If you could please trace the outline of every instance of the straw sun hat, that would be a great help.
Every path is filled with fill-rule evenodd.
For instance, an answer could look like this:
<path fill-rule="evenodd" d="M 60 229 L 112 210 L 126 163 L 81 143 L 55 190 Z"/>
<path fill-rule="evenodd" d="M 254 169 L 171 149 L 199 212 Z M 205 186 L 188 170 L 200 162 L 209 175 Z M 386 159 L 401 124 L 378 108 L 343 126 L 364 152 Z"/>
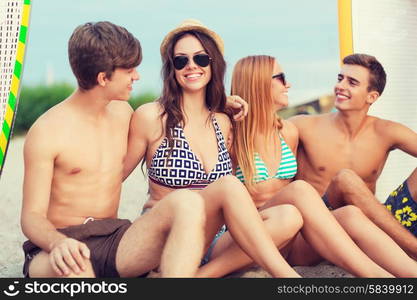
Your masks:
<path fill-rule="evenodd" d="M 221 53 L 224 54 L 224 44 L 222 38 L 216 33 L 204 25 L 200 21 L 193 19 L 186 19 L 177 27 L 168 33 L 165 37 L 161 44 L 160 51 L 162 56 L 167 50 L 167 46 L 170 41 L 176 34 L 187 31 L 193 30 L 204 33 L 213 39 Z"/>

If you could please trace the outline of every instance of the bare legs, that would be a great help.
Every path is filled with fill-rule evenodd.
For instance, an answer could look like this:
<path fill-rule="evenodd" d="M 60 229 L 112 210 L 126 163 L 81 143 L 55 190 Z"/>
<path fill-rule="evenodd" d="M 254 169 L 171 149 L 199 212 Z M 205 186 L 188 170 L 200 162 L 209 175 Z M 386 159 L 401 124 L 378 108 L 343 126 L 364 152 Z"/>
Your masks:
<path fill-rule="evenodd" d="M 373 223 L 357 208 L 353 206 L 349 206 L 333 211 L 336 220 L 324 205 L 322 201 L 312 187 L 301 181 L 297 181 L 280 191 L 264 208 L 283 203 L 288 203 L 293 205 L 301 212 L 303 219 L 302 235 L 298 235 L 294 240 L 290 241 L 292 237 L 285 237 L 279 229 L 281 228 L 276 219 L 280 214 L 276 211 L 272 214 L 267 212 L 268 218 L 261 214 L 267 228 L 278 248 L 288 244 L 286 248 L 291 248 L 288 259 L 295 264 L 307 264 L 318 262 L 321 256 L 358 276 L 369 277 L 379 277 L 392 276 L 386 270 L 399 277 L 415 277 L 417 273 L 417 264 L 407 256 L 395 242 Z M 217 245 L 213 254 L 214 259 L 198 271 L 197 276 L 205 277 L 216 276 L 222 276 L 232 271 L 242 268 L 250 263 L 250 258 L 233 243 L 233 239 L 228 235 L 224 235 Z M 417 181 L 417 171 L 414 171 L 407 181 L 412 188 L 417 186 L 413 180 Z M 414 198 L 416 190 L 409 189 Z M 282 220 L 282 225 L 289 225 L 288 221 Z M 355 185 L 350 182 L 349 186 L 355 190 Z M 384 207 L 376 201 L 375 202 L 387 212 Z M 365 185 L 365 191 L 369 191 Z M 315 250 L 311 249 L 310 244 Z M 389 217 L 393 219 L 389 213 Z"/>
<path fill-rule="evenodd" d="M 120 242 L 116 258 L 116 265 L 121 277 L 137 276 L 147 272 L 160 265 L 162 277 L 194 277 L 203 254 L 204 240 L 204 226 L 205 222 L 204 201 L 198 193 L 185 190 L 179 190 L 170 193 L 162 199 L 149 211 L 138 218 L 126 232 Z"/>
<path fill-rule="evenodd" d="M 346 231 L 364 252 L 373 260 L 385 269 L 388 270 L 397 277 L 417 277 L 417 263 L 412 259 L 386 234 L 365 216 L 361 210 L 354 206 L 348 205 L 334 211 L 334 214 L 338 221 Z"/>
<path fill-rule="evenodd" d="M 304 225 L 301 231 L 304 239 L 324 258 L 360 277 L 387 277 L 392 276 L 370 259 L 353 241 L 330 212 L 314 188 L 304 181 L 296 180 L 279 191 L 267 205 L 268 206 L 286 203 L 292 204 L 298 208 L 303 217 Z"/>
<path fill-rule="evenodd" d="M 241 182 L 235 176 L 224 176 L 211 184 L 200 192 L 205 200 L 206 208 L 206 234 L 206 242 L 210 243 L 213 237 L 222 224 L 226 224 L 233 239 L 243 250 L 249 256 L 258 264 L 270 273 L 274 277 L 300 277 L 288 264 L 278 251 L 270 235 L 266 229 L 260 216 L 247 190 Z"/>
<path fill-rule="evenodd" d="M 386 233 L 403 249 L 411 256 L 416 259 L 417 257 L 417 238 L 404 228 L 380 202 L 376 198 L 357 174 L 350 170 L 344 169 L 337 174 L 329 186 L 326 193 L 330 203 L 333 207 L 340 207 L 346 205 L 353 205 L 359 207 L 367 217 Z M 417 169 L 415 169 L 407 181 L 409 185 L 410 192 L 416 201 L 417 194 Z"/>
<path fill-rule="evenodd" d="M 263 214 L 268 214 L 269 207 L 280 207 L 278 205 L 285 203 L 294 205 L 301 214 L 303 219 L 303 226 L 301 230 L 303 236 L 308 242 L 321 256 L 358 276 L 367 277 L 390 277 L 392 275 L 380 267 L 367 256 L 360 249 L 343 229 L 326 207 L 316 191 L 310 185 L 303 181 L 296 181 L 281 189 L 267 205 L 262 208 Z M 234 248 L 230 244 L 222 245 L 219 242 L 219 247 L 226 249 L 221 255 L 217 254 L 217 257 L 199 270 L 197 276 L 209 276 L 215 274 L 221 268 L 222 264 L 228 261 L 228 270 L 236 270 L 241 268 L 248 264 L 248 260 L 242 251 L 239 255 L 238 249 Z M 291 250 L 296 255 L 289 255 L 295 258 L 302 257 L 304 264 L 306 259 L 311 261 L 319 258 L 316 252 L 311 250 L 299 235 L 294 243 Z M 283 246 L 289 240 L 289 236 L 280 238 L 279 234 L 283 235 L 276 220 L 267 220 L 266 224 L 275 224 L 267 227 L 270 233 L 274 238 L 275 244 L 279 247 Z M 270 214 L 268 218 L 279 216 L 275 211 L 274 215 Z M 308 252 L 304 251 L 301 255 L 300 250 L 309 250 Z M 294 261 L 297 265 L 301 261 Z M 299 255 L 296 254 L 297 250 Z"/>
<path fill-rule="evenodd" d="M 229 232 L 226 232 L 219 240 L 216 245 L 212 254 L 211 261 L 198 269 L 197 277 L 222 277 L 230 273 L 253 263 L 253 261 L 234 241 Z M 303 224 L 301 215 L 295 207 L 291 205 L 280 205 L 261 211 L 260 214 L 267 230 L 270 234 L 275 244 L 280 248 L 289 242 L 298 232 Z"/>

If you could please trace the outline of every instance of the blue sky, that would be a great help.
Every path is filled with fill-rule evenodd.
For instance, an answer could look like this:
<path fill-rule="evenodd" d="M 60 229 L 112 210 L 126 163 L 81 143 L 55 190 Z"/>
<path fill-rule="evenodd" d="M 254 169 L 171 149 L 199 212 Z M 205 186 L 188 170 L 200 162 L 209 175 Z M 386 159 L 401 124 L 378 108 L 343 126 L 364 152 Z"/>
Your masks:
<path fill-rule="evenodd" d="M 157 0 L 75 0 L 67 1 L 45 0 L 33 0 L 28 44 L 23 79 L 23 85 L 33 85 L 45 82 L 48 73 L 57 83 L 63 81 L 75 84 L 68 61 L 67 50 L 67 42 L 75 27 L 85 22 L 107 20 L 125 27 L 139 39 L 142 45 L 144 58 L 138 69 L 141 75 L 141 80 L 135 84 L 134 93 L 149 91 L 159 92 L 161 86 L 159 46 L 165 34 L 178 25 L 183 19 L 192 18 L 198 19 L 222 36 L 225 42 L 225 57 L 228 65 L 226 79 L 226 91 L 230 91 L 230 75 L 236 60 L 248 55 L 265 54 L 275 56 L 283 67 L 292 86 L 289 94 L 292 104 L 303 102 L 326 93 L 331 93 L 339 67 L 339 47 L 337 21 L 337 0 L 331 0 L 259 0 L 255 1 L 235 0 L 192 1 L 188 0 L 167 1 Z"/>

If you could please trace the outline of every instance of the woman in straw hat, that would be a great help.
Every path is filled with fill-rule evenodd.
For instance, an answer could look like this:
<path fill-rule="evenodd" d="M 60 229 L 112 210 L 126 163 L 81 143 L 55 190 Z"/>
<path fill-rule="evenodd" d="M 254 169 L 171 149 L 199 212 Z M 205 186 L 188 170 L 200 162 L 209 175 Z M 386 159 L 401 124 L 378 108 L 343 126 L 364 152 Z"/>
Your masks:
<path fill-rule="evenodd" d="M 227 146 L 232 126 L 229 117 L 224 113 L 226 99 L 224 87 L 225 62 L 223 56 L 223 41 L 216 33 L 195 20 L 187 20 L 166 35 L 161 45 L 161 53 L 163 64 L 162 72 L 164 81 L 162 96 L 155 102 L 143 105 L 136 110 L 132 118 L 124 176 L 128 176 L 142 159 L 147 166 L 149 179 L 149 198 L 144 207 L 144 212 L 150 210 L 162 197 L 176 189 L 196 189 L 204 199 L 206 206 L 206 245 L 207 253 L 202 262 L 207 262 L 211 254 L 217 252 L 216 241 L 225 230 L 220 230 L 223 224 L 227 224 L 227 230 L 240 247 L 256 262 L 275 277 L 295 277 L 299 276 L 288 264 L 276 248 L 275 243 L 285 243 L 297 233 L 302 223 L 302 218 L 293 205 L 278 206 L 264 211 L 261 216 L 258 212 L 246 188 L 236 177 L 232 176 L 232 166 Z M 272 226 L 279 226 L 283 231 L 273 241 L 262 221 L 269 224 L 272 215 L 277 215 Z"/>
<path fill-rule="evenodd" d="M 232 94 L 238 95 L 247 100 L 250 108 L 247 118 L 237 124 L 232 152 L 234 161 L 237 166 L 236 175 L 246 186 L 260 212 L 276 205 L 289 204 L 293 205 L 300 211 L 304 222 L 301 230 L 294 240 L 282 249 L 291 265 L 308 265 L 326 259 L 358 276 L 365 277 L 379 277 L 392 276 L 388 272 L 401 277 L 416 275 L 416 263 L 387 235 L 375 225 L 358 209 L 352 206 L 347 206 L 330 212 L 316 190 L 306 182 L 301 180 L 293 181 L 297 171 L 296 153 L 298 142 L 298 130 L 291 122 L 280 119 L 275 113 L 288 105 L 288 90 L 290 86 L 285 77 L 283 70 L 274 57 L 263 55 L 243 57 L 235 65 L 232 78 Z M 236 269 L 250 263 L 250 259 L 230 240 L 228 244 L 223 245 L 228 249 L 199 270 L 199 276 L 217 276 L 226 271 L 224 266 L 225 262 L 230 269 Z M 268 227 L 272 236 L 281 229 Z"/>

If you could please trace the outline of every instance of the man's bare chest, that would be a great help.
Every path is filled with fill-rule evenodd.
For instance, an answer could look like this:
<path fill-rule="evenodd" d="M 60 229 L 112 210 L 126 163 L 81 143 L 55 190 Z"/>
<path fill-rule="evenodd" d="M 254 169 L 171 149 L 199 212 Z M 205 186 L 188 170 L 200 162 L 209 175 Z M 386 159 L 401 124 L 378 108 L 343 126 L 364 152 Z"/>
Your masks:
<path fill-rule="evenodd" d="M 127 134 L 118 134 L 112 131 L 107 132 L 87 130 L 78 134 L 70 133 L 65 139 L 65 144 L 60 146 L 60 150 L 55 160 L 55 168 L 66 174 L 71 175 L 81 173 L 87 173 L 91 174 L 98 173 L 105 173 L 115 171 L 121 168 L 127 151 Z"/>
<path fill-rule="evenodd" d="M 366 181 L 373 181 L 377 179 L 382 170 L 388 155 L 388 151 L 386 146 L 383 141 L 370 135 L 360 138 L 352 140 L 334 135 L 329 134 L 320 136 L 317 138 L 310 138 L 303 142 L 304 151 L 311 167 L 318 173 L 325 173 L 333 176 L 342 169 L 350 169 L 356 172 L 362 178 Z"/>

